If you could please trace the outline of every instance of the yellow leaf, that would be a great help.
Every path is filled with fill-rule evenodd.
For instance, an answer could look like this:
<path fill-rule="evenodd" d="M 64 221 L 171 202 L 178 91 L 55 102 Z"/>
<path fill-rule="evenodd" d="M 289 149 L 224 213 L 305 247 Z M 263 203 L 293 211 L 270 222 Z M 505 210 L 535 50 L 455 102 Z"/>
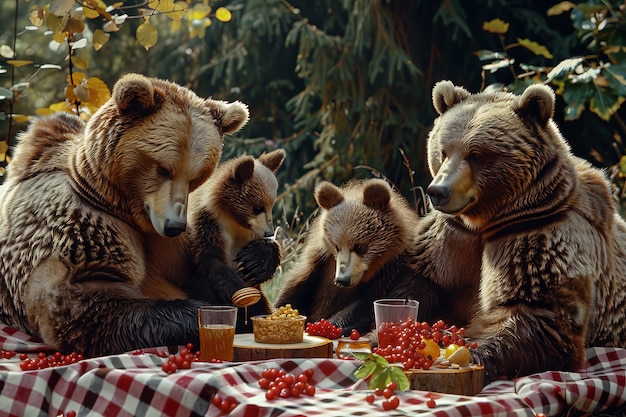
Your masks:
<path fill-rule="evenodd" d="M 81 72 L 73 72 L 71 76 L 68 74 L 66 81 L 68 85 L 72 85 L 76 86 L 82 83 L 86 78 L 85 74 Z"/>
<path fill-rule="evenodd" d="M 230 11 L 224 7 L 221 7 L 216 10 L 215 15 L 215 16 L 219 21 L 224 22 L 228 22 L 232 19 L 232 15 Z"/>
<path fill-rule="evenodd" d="M 32 25 L 39 27 L 43 24 L 44 12 L 42 7 L 38 6 L 32 6 L 29 13 L 29 19 Z"/>
<path fill-rule="evenodd" d="M 188 18 L 190 21 L 197 20 L 201 20 L 208 16 L 211 10 L 211 7 L 207 5 L 201 4 L 196 4 L 193 8 L 188 11 Z"/>
<path fill-rule="evenodd" d="M 83 8 L 83 13 L 85 17 L 90 18 L 96 18 L 101 15 L 108 20 L 112 20 L 112 16 L 106 11 L 107 5 L 101 0 L 82 0 Z"/>
<path fill-rule="evenodd" d="M 55 111 L 50 108 L 40 108 L 35 110 L 36 114 L 40 116 L 46 116 L 55 113 Z"/>
<path fill-rule="evenodd" d="M 179 20 L 175 20 L 171 22 L 171 30 L 172 32 L 176 32 L 180 29 L 181 25 L 181 21 Z"/>
<path fill-rule="evenodd" d="M 111 93 L 109 88 L 104 81 L 99 78 L 95 77 L 91 77 L 86 80 L 84 85 L 90 89 L 90 94 L 94 95 L 94 97 L 90 97 L 90 102 L 99 107 L 105 103 L 111 97 Z"/>
<path fill-rule="evenodd" d="M 65 97 L 67 102 L 70 103 L 75 103 L 79 100 L 78 99 L 75 94 L 74 89 L 75 91 L 74 85 L 68 84 L 65 89 Z"/>
<path fill-rule="evenodd" d="M 549 16 L 554 16 L 559 15 L 572 9 L 576 7 L 574 4 L 568 1 L 563 1 L 553 6 L 548 9 L 547 14 Z"/>
<path fill-rule="evenodd" d="M 166 15 L 173 20 L 180 20 L 184 17 L 187 6 L 185 3 L 180 2 L 176 2 L 173 0 L 152 0 L 148 2 L 148 7 Z"/>
<path fill-rule="evenodd" d="M 540 55 L 552 60 L 553 56 L 548 49 L 544 46 L 528 39 L 517 38 L 518 43 L 532 52 L 536 55 Z"/>
<path fill-rule="evenodd" d="M 50 30 L 54 33 L 58 33 L 62 32 L 65 27 L 68 20 L 69 20 L 69 16 L 67 15 L 59 17 L 51 13 L 47 13 L 45 18 L 46 24 Z"/>
<path fill-rule="evenodd" d="M 94 50 L 98 51 L 99 50 L 107 43 L 111 35 L 107 33 L 100 29 L 98 29 L 94 32 L 93 39 L 93 44 Z"/>
<path fill-rule="evenodd" d="M 64 32 L 71 33 L 82 33 L 84 30 L 84 24 L 82 20 L 71 17 L 70 17 L 62 31 Z"/>
<path fill-rule="evenodd" d="M 484 22 L 482 27 L 484 31 L 492 33 L 504 34 L 508 32 L 509 27 L 509 23 L 497 18 L 487 22 Z"/>
<path fill-rule="evenodd" d="M 70 107 L 73 107 L 74 103 L 69 103 L 65 101 L 61 101 L 63 102 L 54 103 L 49 106 L 50 109 L 54 112 L 63 112 L 67 111 Z"/>
<path fill-rule="evenodd" d="M 13 66 L 17 68 L 27 65 L 29 65 L 33 63 L 33 61 L 25 60 L 7 60 L 6 63 Z"/>
<path fill-rule="evenodd" d="M 81 58 L 77 56 L 73 56 L 71 59 L 73 65 L 80 69 L 84 70 L 88 68 L 88 62 L 82 58 Z"/>
<path fill-rule="evenodd" d="M 4 160 L 6 151 L 8 150 L 8 145 L 6 141 L 0 141 L 0 159 L 3 160 Z"/>
<path fill-rule="evenodd" d="M 11 117 L 13 118 L 11 119 L 17 123 L 25 123 L 29 121 L 31 116 L 18 114 L 13 114 Z"/>
<path fill-rule="evenodd" d="M 52 36 L 53 40 L 60 44 L 64 43 L 66 39 L 67 34 L 65 32 L 61 32 L 59 33 L 54 33 Z"/>
<path fill-rule="evenodd" d="M 141 45 L 147 50 L 148 50 L 155 45 L 158 39 L 158 31 L 147 20 L 137 28 L 136 34 L 136 38 L 140 45 Z"/>
<path fill-rule="evenodd" d="M 100 16 L 100 13 L 95 9 L 94 9 L 87 7 L 83 7 L 83 14 L 86 18 L 90 19 L 94 19 Z"/>

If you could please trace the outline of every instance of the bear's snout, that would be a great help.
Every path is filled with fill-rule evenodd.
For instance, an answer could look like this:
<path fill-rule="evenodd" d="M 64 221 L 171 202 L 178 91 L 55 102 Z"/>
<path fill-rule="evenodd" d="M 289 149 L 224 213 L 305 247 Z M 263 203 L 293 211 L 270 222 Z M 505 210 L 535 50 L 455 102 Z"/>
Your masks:
<path fill-rule="evenodd" d="M 446 204 L 450 201 L 451 193 L 451 189 L 447 186 L 432 184 L 427 187 L 427 192 L 433 205 L 438 206 L 442 206 Z"/>
<path fill-rule="evenodd" d="M 187 223 L 169 219 L 166 219 L 164 225 L 164 234 L 168 237 L 174 237 L 178 235 L 186 230 L 186 224 Z"/>

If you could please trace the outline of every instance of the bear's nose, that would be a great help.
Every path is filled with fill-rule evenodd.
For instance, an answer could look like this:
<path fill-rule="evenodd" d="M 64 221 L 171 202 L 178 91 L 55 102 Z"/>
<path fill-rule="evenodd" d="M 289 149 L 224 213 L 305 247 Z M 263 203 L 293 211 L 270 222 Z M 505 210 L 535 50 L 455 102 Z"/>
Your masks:
<path fill-rule="evenodd" d="M 446 204 L 450 199 L 451 195 L 451 191 L 448 187 L 439 185 L 435 185 L 432 184 L 427 188 L 427 192 L 433 205 L 437 206 L 441 206 Z"/>
<path fill-rule="evenodd" d="M 169 237 L 173 237 L 178 235 L 183 232 L 186 228 L 186 224 L 187 223 L 169 219 L 166 219 L 164 225 L 164 234 Z"/>

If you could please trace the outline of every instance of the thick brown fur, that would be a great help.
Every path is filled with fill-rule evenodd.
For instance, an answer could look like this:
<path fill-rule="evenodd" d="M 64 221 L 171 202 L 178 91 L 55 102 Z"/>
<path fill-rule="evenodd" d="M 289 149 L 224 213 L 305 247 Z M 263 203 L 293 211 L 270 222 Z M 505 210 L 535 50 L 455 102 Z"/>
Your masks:
<path fill-rule="evenodd" d="M 251 156 L 242 156 L 221 163 L 207 182 L 189 195 L 190 221 L 189 233 L 194 260 L 202 276 L 190 285 L 189 293 L 202 292 L 211 290 L 224 298 L 214 300 L 218 303 L 230 304 L 230 294 L 245 286 L 257 286 L 272 277 L 281 260 L 280 247 L 273 237 L 274 231 L 272 213 L 278 189 L 278 184 L 275 173 L 285 160 L 285 151 L 281 149 L 262 154 L 257 160 Z M 248 315 L 267 314 L 272 311 L 269 302 L 264 295 L 260 302 L 249 308 Z M 238 315 L 240 328 L 244 329 L 245 313 L 242 309 Z"/>
<path fill-rule="evenodd" d="M 434 179 L 428 189 L 434 208 L 455 217 L 480 236 L 483 243 L 478 310 L 468 326 L 467 336 L 478 342 L 478 348 L 472 352 L 478 362 L 484 364 L 488 378 L 510 378 L 546 370 L 577 370 L 585 359 L 585 347 L 595 345 L 626 346 L 626 224 L 616 211 L 610 190 L 610 184 L 603 172 L 574 155 L 552 119 L 556 97 L 551 89 L 542 85 L 529 86 L 520 96 L 502 92 L 472 94 L 448 81 L 437 83 L 433 91 L 433 103 L 439 114 L 429 138 L 428 149 L 429 165 Z"/>
<path fill-rule="evenodd" d="M 476 280 L 471 283 L 463 282 L 465 267 L 475 271 L 478 266 L 452 263 L 440 266 L 425 260 L 446 255 L 460 249 L 456 243 L 466 236 L 469 247 L 474 243 L 475 236 L 466 230 L 451 217 L 435 213 L 421 219 L 401 195 L 391 188 L 384 180 L 373 179 L 362 181 L 352 181 L 339 188 L 325 181 L 317 187 L 315 197 L 321 212 L 313 222 L 306 236 L 298 259 L 288 272 L 281 291 L 274 303 L 276 307 L 289 303 L 314 322 L 324 318 L 343 328 L 343 333 L 347 334 L 354 328 L 363 333 L 374 329 L 373 301 L 380 298 L 410 298 L 420 301 L 418 318 L 425 321 L 440 318 L 461 322 L 466 318 L 476 290 Z M 448 236 L 456 236 L 448 245 Z M 462 301 L 454 304 L 456 296 Z"/>
<path fill-rule="evenodd" d="M 121 78 L 114 86 L 112 98 L 92 116 L 86 125 L 74 116 L 60 115 L 35 120 L 29 129 L 21 135 L 6 179 L 0 191 L 0 321 L 39 337 L 51 348 L 63 351 L 78 351 L 90 356 L 120 352 L 149 346 L 198 342 L 197 307 L 207 301 L 187 299 L 184 293 L 171 284 L 164 289 L 159 286 L 184 281 L 193 267 L 186 251 L 186 233 L 188 193 L 201 185 L 212 173 L 220 158 L 224 134 L 236 131 L 248 121 L 248 111 L 246 105 L 200 98 L 187 89 L 166 81 L 130 74 Z M 154 293 L 165 293 L 170 300 L 157 297 Z"/>

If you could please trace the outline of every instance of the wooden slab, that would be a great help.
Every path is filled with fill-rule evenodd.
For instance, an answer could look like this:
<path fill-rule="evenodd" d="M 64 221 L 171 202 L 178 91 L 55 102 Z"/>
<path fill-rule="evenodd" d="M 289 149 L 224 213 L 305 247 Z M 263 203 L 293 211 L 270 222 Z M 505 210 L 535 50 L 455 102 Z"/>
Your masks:
<path fill-rule="evenodd" d="M 331 358 L 333 355 L 333 345 L 331 340 L 321 337 L 304 334 L 303 342 L 290 344 L 274 344 L 258 343 L 254 341 L 253 333 L 235 334 L 234 345 L 234 361 L 246 361 L 281 358 Z"/>
<path fill-rule="evenodd" d="M 461 395 L 476 395 L 481 391 L 484 385 L 484 367 L 481 365 L 472 365 L 454 369 L 448 369 L 432 368 L 428 370 L 415 370 L 405 371 L 411 384 L 411 389 L 437 392 Z"/>

